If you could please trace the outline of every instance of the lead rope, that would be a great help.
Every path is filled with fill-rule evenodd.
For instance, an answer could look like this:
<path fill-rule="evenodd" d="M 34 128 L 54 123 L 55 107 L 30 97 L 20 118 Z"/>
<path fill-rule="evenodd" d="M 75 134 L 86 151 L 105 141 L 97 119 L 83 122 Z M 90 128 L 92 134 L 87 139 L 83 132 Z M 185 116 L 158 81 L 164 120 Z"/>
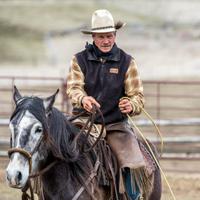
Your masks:
<path fill-rule="evenodd" d="M 162 176 L 163 176 L 166 183 L 172 196 L 173 200 L 176 200 L 176 198 L 168 181 L 166 176 L 159 163 L 152 149 L 147 141 L 145 137 L 141 131 L 137 126 L 132 119 L 129 114 L 127 114 L 128 118 L 129 119 L 131 123 L 140 135 L 144 141 L 148 148 L 156 163 L 161 172 Z M 147 112 L 145 109 L 140 106 L 139 106 L 141 109 L 151 121 L 154 125 L 159 133 L 159 135 L 161 135 L 159 130 L 152 118 Z M 163 145 L 163 140 L 162 143 Z"/>

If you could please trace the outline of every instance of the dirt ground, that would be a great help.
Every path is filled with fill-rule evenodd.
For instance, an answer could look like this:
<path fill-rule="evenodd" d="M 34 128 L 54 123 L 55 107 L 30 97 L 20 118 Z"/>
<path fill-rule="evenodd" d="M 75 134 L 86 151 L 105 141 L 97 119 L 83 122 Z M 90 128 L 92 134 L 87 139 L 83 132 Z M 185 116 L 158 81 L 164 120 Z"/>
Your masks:
<path fill-rule="evenodd" d="M 198 166 L 200 165 L 200 161 L 183 161 L 185 162 L 179 161 L 161 161 L 161 166 L 162 166 L 173 192 L 176 198 L 176 200 L 199 200 L 200 190 L 200 174 L 198 170 Z M 0 170 L 0 200 L 16 200 L 21 199 L 21 194 L 19 190 L 13 189 L 8 187 L 5 181 L 5 170 Z M 163 189 L 162 196 L 162 200 L 175 200 L 170 193 L 169 189 L 166 184 L 164 180 L 164 178 L 162 178 Z M 182 172 L 180 172 L 180 169 L 182 169 Z M 173 172 L 170 171 L 172 170 Z"/>
<path fill-rule="evenodd" d="M 168 179 L 173 191 L 176 198 L 176 200 L 199 200 L 200 190 L 200 178 L 199 174 L 193 175 L 192 176 L 187 174 L 178 174 L 170 173 L 166 175 Z M 17 200 L 21 198 L 21 194 L 20 191 L 8 187 L 5 182 L 1 182 L 0 185 L 0 194 L 1 192 L 0 200 Z M 168 188 L 167 188 L 166 184 L 162 184 L 164 185 L 163 190 L 162 196 L 162 200 L 174 200 L 171 195 Z"/>

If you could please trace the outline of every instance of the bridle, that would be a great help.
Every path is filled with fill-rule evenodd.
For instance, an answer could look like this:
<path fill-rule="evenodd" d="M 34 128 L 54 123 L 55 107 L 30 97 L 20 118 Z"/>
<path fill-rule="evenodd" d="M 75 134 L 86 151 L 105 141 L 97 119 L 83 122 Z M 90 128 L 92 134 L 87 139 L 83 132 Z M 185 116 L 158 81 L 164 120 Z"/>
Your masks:
<path fill-rule="evenodd" d="M 31 173 L 32 169 L 32 157 L 33 155 L 39 147 L 44 138 L 44 134 L 41 135 L 43 136 L 41 136 L 33 150 L 30 152 L 29 152 L 26 150 L 22 148 L 18 147 L 14 148 L 10 148 L 8 151 L 8 153 L 9 159 L 13 153 L 19 153 L 25 157 L 28 161 L 29 165 L 29 174 Z"/>
<path fill-rule="evenodd" d="M 59 162 L 60 161 L 56 160 L 40 171 L 33 174 L 31 174 L 32 168 L 32 157 L 41 144 L 45 137 L 43 133 L 33 150 L 30 152 L 22 148 L 18 147 L 14 148 L 9 148 L 8 153 L 9 159 L 13 153 L 18 153 L 25 157 L 28 161 L 29 165 L 29 176 L 26 185 L 21 189 L 22 193 L 22 200 L 34 200 L 34 195 L 33 188 L 31 184 L 31 178 L 35 178 L 44 174 Z M 96 113 L 99 113 L 102 120 L 102 124 L 99 136 L 98 137 L 91 147 L 83 151 L 83 153 L 87 153 L 91 151 L 96 145 L 102 137 L 105 126 L 104 118 L 102 113 L 98 107 L 94 105 L 93 106 L 93 107 L 88 119 L 84 126 L 83 126 L 80 131 L 78 135 L 77 133 L 76 139 L 78 139 L 81 134 L 87 129 L 86 138 L 88 138 L 90 133 L 93 126 L 96 115 Z M 99 167 L 100 163 L 98 159 L 97 159 L 93 169 L 90 175 L 86 181 L 85 187 L 86 186 L 87 186 L 97 174 L 97 171 Z M 74 194 L 73 200 L 74 200 L 78 199 L 81 194 L 85 189 L 83 185 L 75 195 Z M 77 115 L 71 118 L 69 121 L 72 121 L 86 114 L 88 112 L 84 110 L 84 111 Z M 28 188 L 30 191 L 30 196 L 27 194 Z"/>
<path fill-rule="evenodd" d="M 29 165 L 29 177 L 27 182 L 25 186 L 21 189 L 22 193 L 22 199 L 24 200 L 29 199 L 34 200 L 33 188 L 32 187 L 31 183 L 30 178 L 32 178 L 33 174 L 31 174 L 32 168 L 32 158 L 33 154 L 34 154 L 41 144 L 41 143 L 44 139 L 44 134 L 41 135 L 43 136 L 41 136 L 33 150 L 30 152 L 29 152 L 26 150 L 22 148 L 18 147 L 14 148 L 10 148 L 8 151 L 8 153 L 9 159 L 13 153 L 18 153 L 25 157 L 28 161 Z M 30 189 L 30 194 L 31 196 L 28 195 L 27 192 L 28 189 Z"/>

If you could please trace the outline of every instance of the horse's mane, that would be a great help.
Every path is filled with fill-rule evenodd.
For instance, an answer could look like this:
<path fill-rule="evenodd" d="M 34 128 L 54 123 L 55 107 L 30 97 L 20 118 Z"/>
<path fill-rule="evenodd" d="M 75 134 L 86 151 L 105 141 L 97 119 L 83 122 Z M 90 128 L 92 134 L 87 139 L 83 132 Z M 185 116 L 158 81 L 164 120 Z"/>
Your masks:
<path fill-rule="evenodd" d="M 51 149 L 53 152 L 54 156 L 59 158 L 67 162 L 72 162 L 77 161 L 79 154 L 79 148 L 77 148 L 77 142 L 73 141 L 79 130 L 72 126 L 71 124 L 66 118 L 58 109 L 54 108 L 52 108 L 52 110 L 48 118 L 49 130 L 48 134 L 49 132 L 50 139 Z"/>
<path fill-rule="evenodd" d="M 95 152 L 93 150 L 88 154 L 83 153 L 82 150 L 83 145 L 88 147 L 90 145 L 84 134 L 81 134 L 77 141 L 76 139 L 75 139 L 80 130 L 74 126 L 73 126 L 71 122 L 69 122 L 64 114 L 57 109 L 53 108 L 50 116 L 49 117 L 49 132 L 50 136 L 53 140 L 53 143 L 50 142 L 52 151 L 54 156 L 60 158 L 61 158 L 62 161 L 67 162 L 69 167 L 71 171 L 72 178 L 75 177 L 79 178 L 80 183 L 81 182 L 83 181 L 83 177 L 88 177 L 92 170 L 94 166 L 94 160 L 96 156 Z"/>
<path fill-rule="evenodd" d="M 83 180 L 83 177 L 88 176 L 92 168 L 94 163 L 92 159 L 96 157 L 95 153 L 92 149 L 89 156 L 81 152 L 81 148 L 83 144 L 86 145 L 90 145 L 83 133 L 78 139 L 79 140 L 74 140 L 79 132 L 79 129 L 74 126 L 69 122 L 64 114 L 54 107 L 53 107 L 51 111 L 48 115 L 48 118 L 46 115 L 42 99 L 35 97 L 24 97 L 16 106 L 16 108 L 11 117 L 12 120 L 18 113 L 24 112 L 27 110 L 32 114 L 42 123 L 44 131 L 46 135 L 48 145 L 52 154 L 54 158 L 67 163 L 66 168 L 68 166 L 71 171 L 71 173 L 74 176 L 79 178 L 79 180 Z M 90 155 L 90 160 L 89 158 Z"/>

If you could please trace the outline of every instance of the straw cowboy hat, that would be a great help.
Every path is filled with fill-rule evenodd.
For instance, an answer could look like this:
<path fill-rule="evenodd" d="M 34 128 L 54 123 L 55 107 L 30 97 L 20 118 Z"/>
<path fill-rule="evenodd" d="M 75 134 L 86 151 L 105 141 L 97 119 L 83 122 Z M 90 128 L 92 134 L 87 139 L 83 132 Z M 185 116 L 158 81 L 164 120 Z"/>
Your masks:
<path fill-rule="evenodd" d="M 113 32 L 125 26 L 125 23 L 124 23 L 120 21 L 115 24 L 113 18 L 111 14 L 108 10 L 102 9 L 101 10 L 97 10 L 93 13 L 91 23 L 91 30 L 81 30 L 81 32 L 85 34 L 100 33 L 104 33 Z"/>

